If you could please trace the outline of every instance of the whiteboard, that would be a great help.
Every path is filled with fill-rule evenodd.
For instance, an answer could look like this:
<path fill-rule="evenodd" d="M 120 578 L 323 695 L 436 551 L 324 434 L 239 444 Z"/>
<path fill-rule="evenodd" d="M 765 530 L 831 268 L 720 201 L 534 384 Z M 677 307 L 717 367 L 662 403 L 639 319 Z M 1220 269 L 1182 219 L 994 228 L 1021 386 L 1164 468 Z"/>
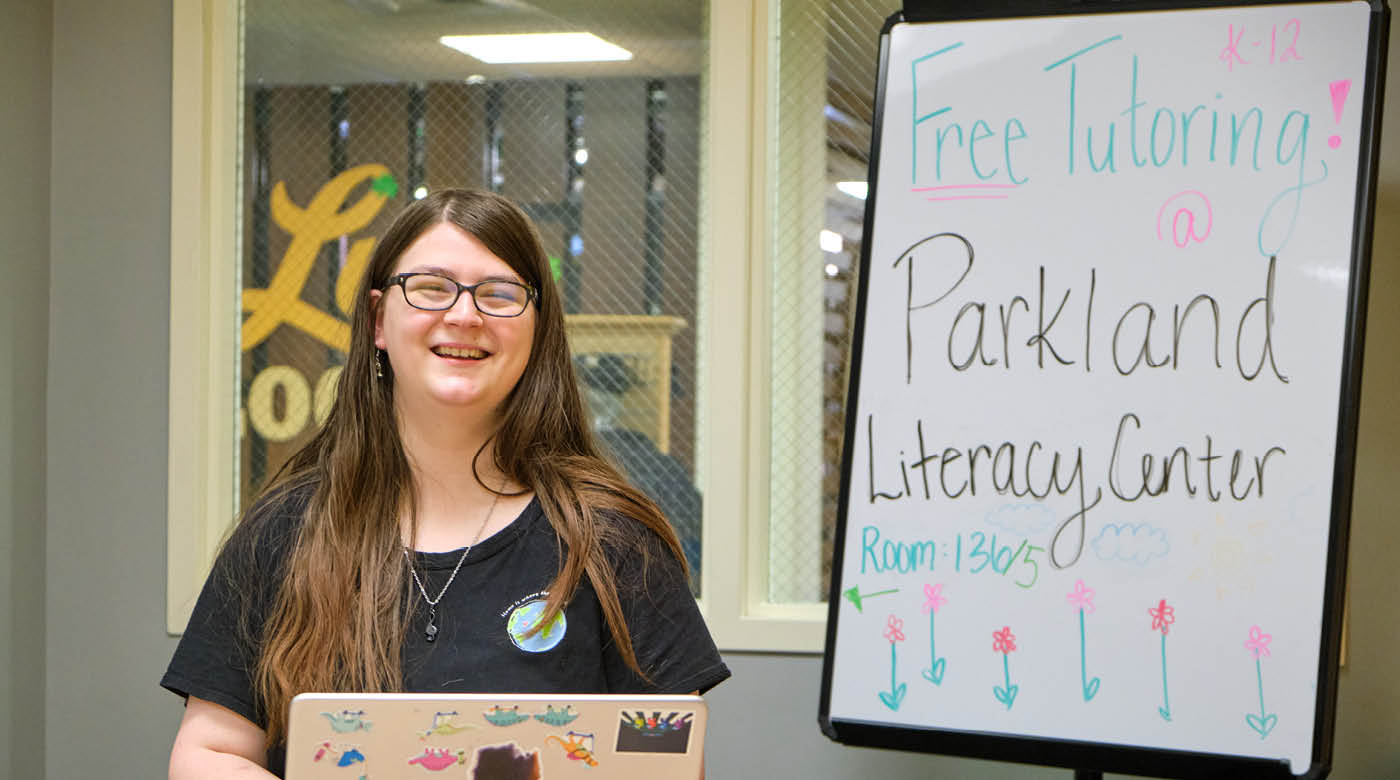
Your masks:
<path fill-rule="evenodd" d="M 1338 2 L 887 24 L 882 49 L 820 718 L 824 730 L 836 740 L 1108 770 L 1181 772 L 1222 761 L 1303 773 L 1329 761 L 1358 373 L 1356 323 L 1362 309 L 1373 182 L 1378 3 Z"/>

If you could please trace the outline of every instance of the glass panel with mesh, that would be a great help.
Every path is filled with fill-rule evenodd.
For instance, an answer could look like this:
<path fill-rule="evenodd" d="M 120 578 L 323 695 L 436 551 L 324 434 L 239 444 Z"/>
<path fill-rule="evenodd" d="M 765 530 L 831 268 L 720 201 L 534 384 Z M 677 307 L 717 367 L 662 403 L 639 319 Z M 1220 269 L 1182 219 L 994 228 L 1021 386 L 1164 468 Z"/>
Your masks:
<path fill-rule="evenodd" d="M 704 4 L 685 0 L 531 0 L 245 0 L 243 25 L 244 71 L 241 191 L 241 420 L 237 461 L 242 506 L 324 419 L 348 342 L 348 308 L 375 241 L 408 200 L 446 186 L 493 189 L 521 203 L 540 228 L 567 309 L 572 349 L 601 439 L 626 473 L 658 502 L 677 528 L 698 581 L 701 497 L 695 485 L 696 451 L 698 219 Z M 630 52 L 630 59 L 605 62 L 489 64 L 440 43 L 441 36 L 587 31 Z"/>
<path fill-rule="evenodd" d="M 817 602 L 826 598 L 838 500 L 850 345 L 863 224 L 863 193 L 870 146 L 879 33 L 884 21 L 899 5 L 858 0 L 777 0 L 777 47 L 769 92 L 773 113 L 770 125 L 769 217 L 770 371 L 771 376 L 768 600 L 777 603 Z"/>

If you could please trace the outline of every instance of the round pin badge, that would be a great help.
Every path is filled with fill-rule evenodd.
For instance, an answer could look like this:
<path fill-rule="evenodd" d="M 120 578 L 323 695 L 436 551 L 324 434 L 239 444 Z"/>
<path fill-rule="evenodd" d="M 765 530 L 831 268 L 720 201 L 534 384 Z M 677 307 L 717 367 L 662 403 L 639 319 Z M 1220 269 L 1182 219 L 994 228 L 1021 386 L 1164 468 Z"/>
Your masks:
<path fill-rule="evenodd" d="M 567 622 L 562 610 L 546 625 L 530 636 L 529 633 L 541 620 L 545 612 L 546 601 L 542 599 L 535 599 L 519 606 L 512 610 L 507 621 L 507 631 L 513 643 L 522 650 L 534 653 L 546 652 L 556 647 L 566 634 Z"/>

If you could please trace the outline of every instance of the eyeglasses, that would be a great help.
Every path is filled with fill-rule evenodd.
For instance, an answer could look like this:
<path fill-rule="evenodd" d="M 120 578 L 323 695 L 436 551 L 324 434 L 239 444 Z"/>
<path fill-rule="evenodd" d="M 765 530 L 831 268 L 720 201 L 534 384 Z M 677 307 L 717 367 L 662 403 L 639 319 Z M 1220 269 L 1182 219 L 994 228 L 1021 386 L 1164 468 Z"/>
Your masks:
<path fill-rule="evenodd" d="M 507 280 L 486 280 L 473 285 L 462 284 L 451 278 L 431 273 L 401 273 L 390 278 L 383 289 L 396 285 L 401 287 L 406 301 L 409 305 L 422 310 L 443 311 L 450 309 L 456 304 L 463 291 L 469 292 L 478 311 L 485 315 L 496 317 L 516 317 L 524 312 L 529 302 L 536 297 L 535 291 L 527 285 Z"/>

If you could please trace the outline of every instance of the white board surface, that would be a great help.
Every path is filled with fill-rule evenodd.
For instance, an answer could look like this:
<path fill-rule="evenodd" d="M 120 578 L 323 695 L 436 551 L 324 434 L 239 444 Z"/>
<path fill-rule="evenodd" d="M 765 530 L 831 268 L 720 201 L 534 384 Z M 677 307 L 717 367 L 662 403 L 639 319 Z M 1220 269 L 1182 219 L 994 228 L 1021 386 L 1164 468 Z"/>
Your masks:
<path fill-rule="evenodd" d="M 839 625 L 827 650 L 831 719 L 1286 760 L 1301 774 L 1312 756 L 1336 450 L 1361 155 L 1368 143 L 1362 121 L 1370 5 L 1347 2 L 894 25 L 889 36 L 860 341 L 839 577 Z"/>

